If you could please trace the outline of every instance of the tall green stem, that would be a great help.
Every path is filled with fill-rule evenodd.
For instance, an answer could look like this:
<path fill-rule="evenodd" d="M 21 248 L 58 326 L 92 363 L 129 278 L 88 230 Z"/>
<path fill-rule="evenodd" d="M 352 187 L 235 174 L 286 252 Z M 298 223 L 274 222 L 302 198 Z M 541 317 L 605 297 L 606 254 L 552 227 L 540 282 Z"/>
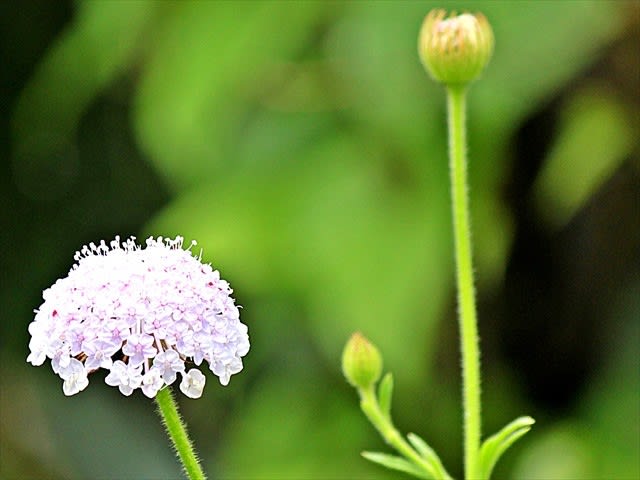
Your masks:
<path fill-rule="evenodd" d="M 476 480 L 480 478 L 478 458 L 479 454 L 481 431 L 480 372 L 480 359 L 474 287 L 469 214 L 466 151 L 466 87 L 448 86 L 447 90 L 450 174 L 455 245 L 456 271 L 459 323 L 461 342 L 463 389 L 465 478 L 469 480 Z"/>
<path fill-rule="evenodd" d="M 174 447 L 190 480 L 205 480 L 206 478 L 197 458 L 191 441 L 188 436 L 184 423 L 178 411 L 178 407 L 168 386 L 160 390 L 157 394 L 155 398 L 159 414 Z"/>

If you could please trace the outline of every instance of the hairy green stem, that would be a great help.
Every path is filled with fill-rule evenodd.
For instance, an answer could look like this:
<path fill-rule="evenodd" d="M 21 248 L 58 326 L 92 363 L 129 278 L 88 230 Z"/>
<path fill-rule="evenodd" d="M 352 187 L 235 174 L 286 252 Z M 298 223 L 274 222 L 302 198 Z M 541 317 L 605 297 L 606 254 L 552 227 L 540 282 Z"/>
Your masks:
<path fill-rule="evenodd" d="M 466 146 L 466 87 L 448 86 L 447 91 L 449 143 L 449 157 L 455 249 L 459 323 L 461 342 L 463 389 L 465 479 L 476 480 L 480 478 L 479 465 L 479 455 L 481 430 L 480 371 L 480 356 L 477 326 L 469 215 Z"/>
<path fill-rule="evenodd" d="M 205 475 L 199 463 L 194 450 L 193 445 L 187 434 L 186 427 L 178 411 L 177 404 L 168 386 L 160 390 L 157 394 L 155 398 L 159 414 L 172 443 L 190 480 L 206 480 Z"/>

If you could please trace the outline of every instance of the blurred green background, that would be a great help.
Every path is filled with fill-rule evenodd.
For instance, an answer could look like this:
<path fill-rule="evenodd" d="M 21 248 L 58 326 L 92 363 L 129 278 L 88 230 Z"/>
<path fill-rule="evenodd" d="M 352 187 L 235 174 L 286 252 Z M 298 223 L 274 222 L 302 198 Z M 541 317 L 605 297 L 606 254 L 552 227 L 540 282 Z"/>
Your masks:
<path fill-rule="evenodd" d="M 41 292 L 70 269 L 75 251 L 85 243 L 120 236 L 178 235 L 197 240 L 208 260 L 232 283 L 253 343 L 243 371 L 222 389 L 211 374 L 203 399 L 179 401 L 211 479 L 376 479 L 399 478 L 361 459 L 359 451 L 387 449 L 358 410 L 356 392 L 342 379 L 338 357 L 350 333 L 359 329 L 379 346 L 396 380 L 393 415 L 400 430 L 420 433 L 439 453 L 450 472 L 461 478 L 460 386 L 447 169 L 444 93 L 422 70 L 415 49 L 422 17 L 434 6 L 485 12 L 497 38 L 495 55 L 483 79 L 471 89 L 469 115 L 471 196 L 483 361 L 484 430 L 488 435 L 520 414 L 531 414 L 539 423 L 496 467 L 495 479 L 640 479 L 640 170 L 638 137 L 640 96 L 640 3 L 636 1 L 318 1 L 234 2 L 110 1 L 80 2 L 32 0 L 0 2 L 1 102 L 0 187 L 0 477 L 10 479 L 177 478 L 181 475 L 150 401 L 140 393 L 126 399 L 95 374 L 87 391 L 68 399 L 48 364 L 38 369 L 27 364 L 28 325 L 41 301 Z"/>

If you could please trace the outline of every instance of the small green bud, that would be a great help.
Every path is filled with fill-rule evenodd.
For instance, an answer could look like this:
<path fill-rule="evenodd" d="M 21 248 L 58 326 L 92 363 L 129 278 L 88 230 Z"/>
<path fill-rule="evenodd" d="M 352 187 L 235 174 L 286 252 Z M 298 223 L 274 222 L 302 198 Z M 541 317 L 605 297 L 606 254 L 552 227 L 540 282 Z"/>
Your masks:
<path fill-rule="evenodd" d="M 425 68 L 435 80 L 446 85 L 456 85 L 463 86 L 478 78 L 488 63 L 493 52 L 494 38 L 491 27 L 485 16 L 479 13 L 475 14 L 464 13 L 458 16 L 453 12 L 447 19 L 445 10 L 437 9 L 431 11 L 426 17 L 422 25 L 418 42 L 418 53 Z"/>
<path fill-rule="evenodd" d="M 342 357 L 342 370 L 348 382 L 353 386 L 360 389 L 367 389 L 377 382 L 380 378 L 382 371 L 382 358 L 380 353 L 376 347 L 363 336 L 360 332 L 355 332 L 348 341 L 344 349 Z"/>

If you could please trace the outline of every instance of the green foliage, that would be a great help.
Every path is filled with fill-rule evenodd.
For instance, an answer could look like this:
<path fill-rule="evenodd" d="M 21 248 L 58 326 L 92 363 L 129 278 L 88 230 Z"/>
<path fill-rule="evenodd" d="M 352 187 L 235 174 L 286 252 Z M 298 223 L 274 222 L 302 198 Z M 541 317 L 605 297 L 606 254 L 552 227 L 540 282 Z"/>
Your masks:
<path fill-rule="evenodd" d="M 344 363 L 344 359 L 356 354 L 370 361 L 370 352 L 375 352 L 377 365 L 382 365 L 382 358 L 376 347 L 357 331 L 347 342 L 343 355 L 343 372 L 347 380 L 356 390 L 360 398 L 360 407 L 365 416 L 389 446 L 394 449 L 403 456 L 397 456 L 379 452 L 362 452 L 364 458 L 393 470 L 401 471 L 417 477 L 438 480 L 451 480 L 449 476 L 436 453 L 423 439 L 414 434 L 408 434 L 408 444 L 394 425 L 390 411 L 392 398 L 393 378 L 390 373 L 386 374 L 379 385 L 376 393 L 375 388 L 379 378 L 379 371 L 374 382 L 366 381 L 354 382 L 351 378 L 349 365 Z"/>
<path fill-rule="evenodd" d="M 409 474 L 418 478 L 428 479 L 435 478 L 429 475 L 428 475 L 421 469 L 414 464 L 403 458 L 398 456 L 377 452 L 363 452 L 362 456 L 368 460 L 390 469 L 400 471 Z"/>
<path fill-rule="evenodd" d="M 480 469 L 483 479 L 489 479 L 495 465 L 503 453 L 516 441 L 529 431 L 534 422 L 533 418 L 527 417 L 520 417 L 507 425 L 497 433 L 485 440 L 482 444 L 480 452 Z"/>
<path fill-rule="evenodd" d="M 446 471 L 440 459 L 433 449 L 420 437 L 413 433 L 409 433 L 407 437 L 410 443 L 422 458 L 424 458 L 431 467 L 434 473 L 433 478 L 442 479 L 446 480 L 451 478 Z"/>
<path fill-rule="evenodd" d="M 565 225 L 611 175 L 633 148 L 633 128 L 628 120 L 627 107 L 617 98 L 607 91 L 606 86 L 591 86 L 576 92 L 565 105 L 555 141 L 535 186 L 534 196 L 537 208 L 543 218 L 555 229 Z M 589 165 L 589 169 L 581 168 L 581 165 Z"/>

